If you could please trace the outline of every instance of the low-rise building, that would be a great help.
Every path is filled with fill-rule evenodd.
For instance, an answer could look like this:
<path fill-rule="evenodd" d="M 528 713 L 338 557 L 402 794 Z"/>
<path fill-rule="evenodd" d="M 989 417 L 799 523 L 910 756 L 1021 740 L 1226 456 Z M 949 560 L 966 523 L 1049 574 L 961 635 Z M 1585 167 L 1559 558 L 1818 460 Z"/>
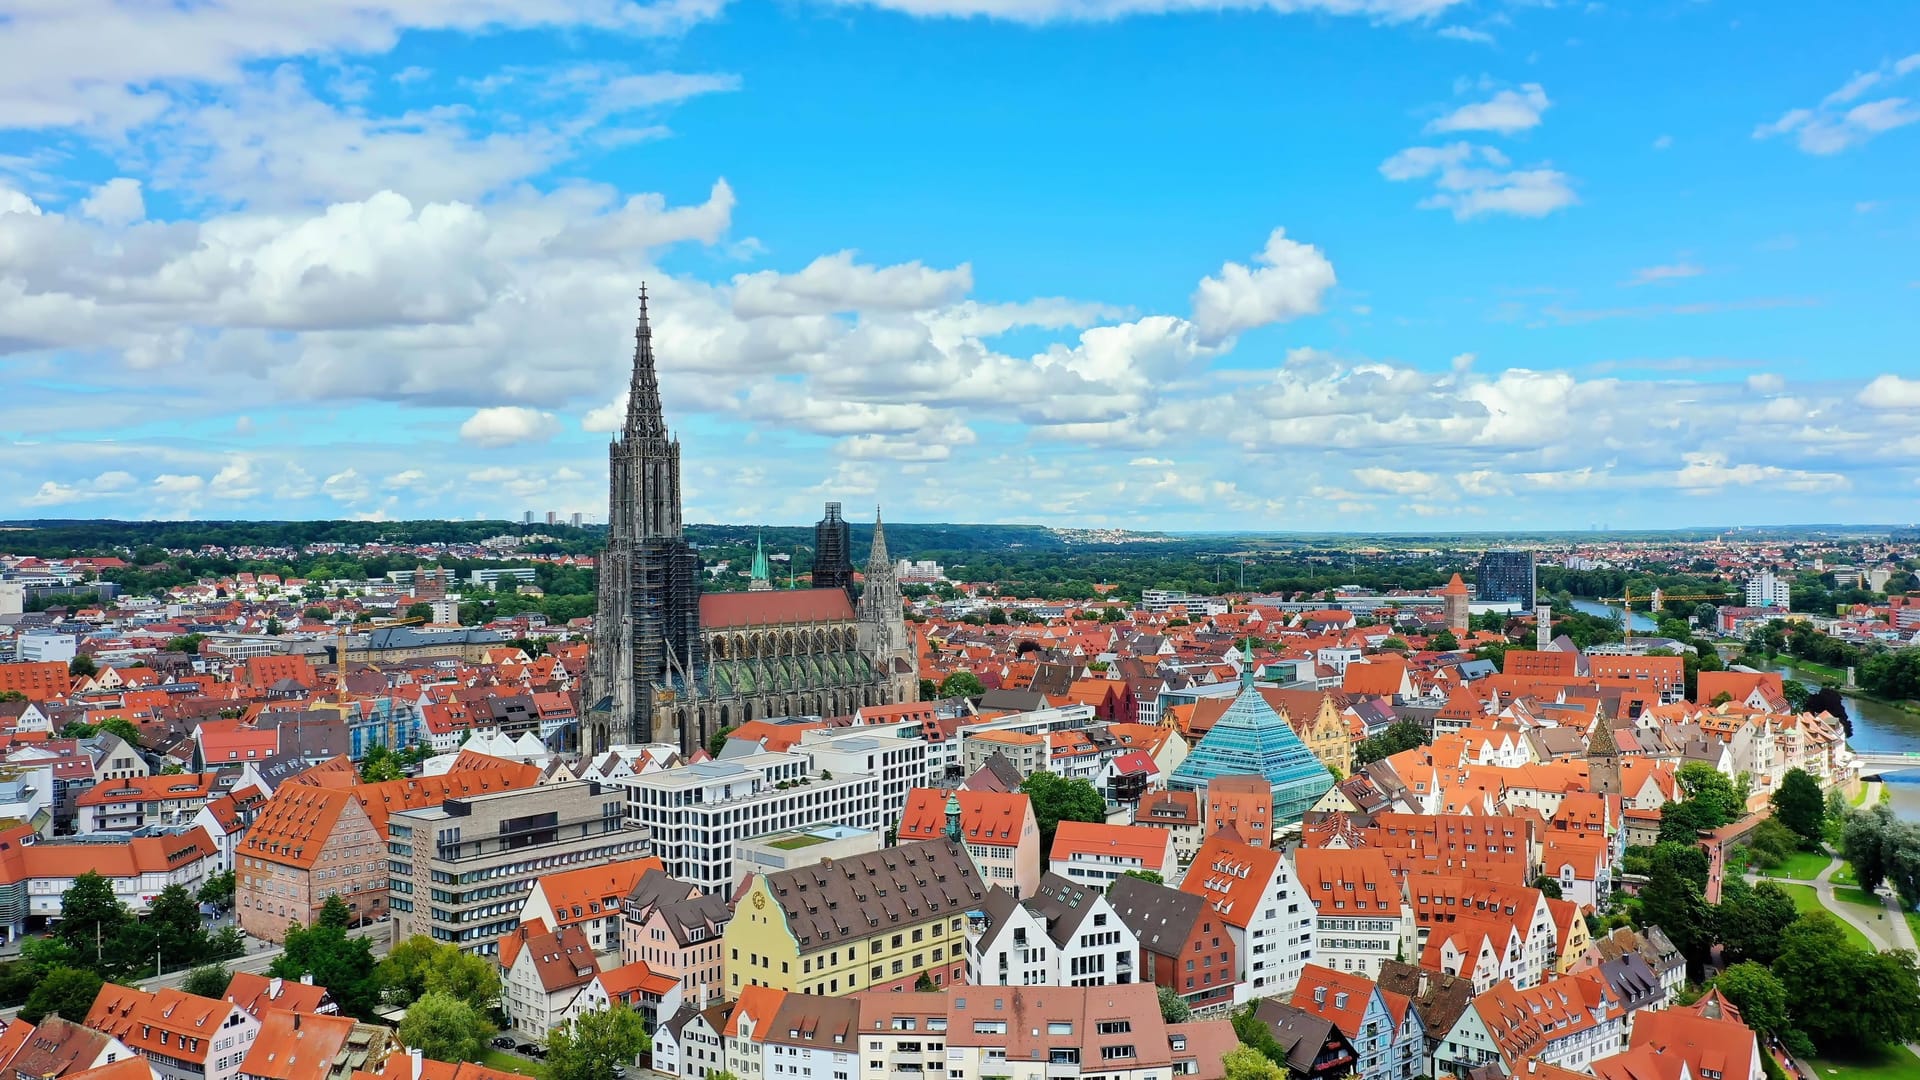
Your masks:
<path fill-rule="evenodd" d="M 1416 919 L 1402 882 L 1394 876 L 1386 857 L 1377 850 L 1301 849 L 1294 852 L 1295 871 L 1316 912 L 1313 955 L 1316 963 L 1341 973 L 1355 973 L 1370 979 L 1378 975 L 1385 962 L 1412 956 L 1416 945 Z"/>
<path fill-rule="evenodd" d="M 1050 873 L 1081 883 L 1103 888 L 1127 872 L 1157 873 L 1164 882 L 1179 877 L 1169 831 L 1142 826 L 1060 821 L 1050 851 Z"/>
<path fill-rule="evenodd" d="M 675 879 L 660 869 L 644 874 L 623 902 L 622 957 L 627 964 L 644 963 L 654 973 L 676 979 L 682 988 L 682 1002 L 700 1009 L 724 997 L 723 934 L 734 912 L 723 894 L 704 893 L 695 885 Z"/>
<path fill-rule="evenodd" d="M 1104 897 L 1138 940 L 1140 953 L 1139 979 L 1173 990 L 1195 1010 L 1232 1003 L 1240 965 L 1236 962 L 1235 943 L 1226 923 L 1202 897 L 1138 878 L 1122 877 L 1109 887 Z"/>
<path fill-rule="evenodd" d="M 1132 983 L 1140 976 L 1139 939 L 1096 888 L 1049 873 L 1030 897 L 1018 900 L 1007 889 L 994 887 L 988 894 L 979 927 L 970 927 L 967 943 L 967 984 L 985 986 L 1093 986 Z"/>
<path fill-rule="evenodd" d="M 986 900 L 986 889 L 961 845 L 942 839 L 905 844 L 851 859 L 747 878 L 724 936 L 724 965 L 729 995 L 755 985 L 797 992 L 834 995 L 868 989 L 909 989 L 924 975 L 935 987 L 965 979 L 965 915 Z"/>
<path fill-rule="evenodd" d="M 593 950 L 582 930 L 576 926 L 553 930 L 537 920 L 522 925 L 497 939 L 496 948 L 501 974 L 501 1009 L 515 1033 L 529 1040 L 543 1040 L 552 1028 L 559 1025 L 575 996 L 600 973 Z"/>
<path fill-rule="evenodd" d="M 260 1021 L 230 1002 L 195 996 L 168 987 L 151 992 L 108 983 L 101 988 L 85 1018 L 86 1026 L 116 1038 L 143 1057 L 164 1080 L 239 1080 L 241 1066 L 260 1029 Z"/>
<path fill-rule="evenodd" d="M 1240 841 L 1231 830 L 1210 834 L 1181 881 L 1181 891 L 1201 897 L 1226 926 L 1239 969 L 1234 998 L 1236 1005 L 1255 998 L 1290 994 L 1311 955 L 1315 917 L 1314 907 L 1282 852 Z"/>
<path fill-rule="evenodd" d="M 536 877 L 518 913 L 522 923 L 540 922 L 552 928 L 581 926 L 596 953 L 616 952 L 621 946 L 624 901 L 645 873 L 663 869 L 657 858 L 641 857 L 579 867 Z"/>
<path fill-rule="evenodd" d="M 1032 895 L 1041 877 L 1040 834 L 1030 797 L 1021 792 L 998 792 L 963 789 L 948 791 L 920 787 L 910 792 L 896 834 L 901 843 L 942 838 L 962 841 L 982 880 L 990 886 L 1009 888 L 1016 898 Z"/>
<path fill-rule="evenodd" d="M 82 833 L 129 832 L 152 828 L 164 830 L 184 828 L 192 823 L 212 794 L 217 777 L 211 773 L 190 773 L 101 781 L 76 798 L 78 831 Z"/>

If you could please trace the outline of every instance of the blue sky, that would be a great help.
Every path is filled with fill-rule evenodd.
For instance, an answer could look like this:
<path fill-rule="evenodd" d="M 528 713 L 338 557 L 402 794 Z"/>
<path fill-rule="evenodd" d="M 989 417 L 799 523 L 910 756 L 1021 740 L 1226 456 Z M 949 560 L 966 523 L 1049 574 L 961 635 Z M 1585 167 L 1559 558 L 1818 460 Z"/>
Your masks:
<path fill-rule="evenodd" d="M 683 439 L 692 520 L 801 522 L 830 497 L 906 520 L 1014 521 L 1168 529 L 1476 529 L 1910 520 L 1920 484 L 1920 18 L 1909 5 L 1325 0 L 1216 4 L 1154 0 L 880 0 L 876 3 L 574 0 L 316 0 L 294 13 L 247 3 L 0 1 L 0 517 L 516 517 L 524 509 L 604 515 L 604 442 L 621 406 L 637 285 L 650 281 L 669 418 Z"/>

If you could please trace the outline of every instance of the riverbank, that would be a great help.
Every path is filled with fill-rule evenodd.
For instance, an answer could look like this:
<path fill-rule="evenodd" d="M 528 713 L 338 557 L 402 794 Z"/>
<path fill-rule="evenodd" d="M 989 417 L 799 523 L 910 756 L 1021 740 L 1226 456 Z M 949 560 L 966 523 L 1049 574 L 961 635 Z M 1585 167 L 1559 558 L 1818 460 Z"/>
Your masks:
<path fill-rule="evenodd" d="M 1846 685 L 1844 670 L 1787 655 L 1767 655 L 1749 656 L 1742 653 L 1735 662 L 1761 670 L 1778 670 L 1784 676 L 1804 682 L 1814 681 L 1816 685 L 1832 685 L 1834 689 L 1847 698 L 1871 703 L 1920 718 L 1920 702 L 1910 700 L 1886 698 L 1869 692 L 1861 687 Z M 1813 681 L 1806 676 L 1815 676 Z"/>

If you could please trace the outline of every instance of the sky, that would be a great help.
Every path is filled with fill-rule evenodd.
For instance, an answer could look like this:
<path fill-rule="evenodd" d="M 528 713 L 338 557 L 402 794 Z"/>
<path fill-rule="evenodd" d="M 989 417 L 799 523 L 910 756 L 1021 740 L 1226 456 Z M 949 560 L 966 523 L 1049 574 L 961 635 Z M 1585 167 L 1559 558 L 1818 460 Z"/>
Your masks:
<path fill-rule="evenodd" d="M 681 440 L 688 521 L 811 522 L 826 499 L 902 521 L 1012 522 L 1166 530 L 1477 530 L 1913 521 L 1920 491 L 1920 15 L 1908 1 L 1688 0 L 652 0 L 0 0 L 0 518 L 441 518 L 606 515 L 605 445 L 623 412 L 639 286 L 648 286 L 667 419 Z"/>

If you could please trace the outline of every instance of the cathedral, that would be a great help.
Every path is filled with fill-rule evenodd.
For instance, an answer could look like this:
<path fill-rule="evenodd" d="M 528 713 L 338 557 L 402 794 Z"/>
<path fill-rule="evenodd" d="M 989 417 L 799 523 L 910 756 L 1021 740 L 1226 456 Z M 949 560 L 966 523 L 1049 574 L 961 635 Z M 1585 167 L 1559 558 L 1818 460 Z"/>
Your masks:
<path fill-rule="evenodd" d="M 762 581 L 764 557 L 756 559 L 754 586 L 745 592 L 702 592 L 700 558 L 683 537 L 679 446 L 664 421 L 643 287 L 625 425 L 609 449 L 609 534 L 598 564 L 598 588 L 581 735 L 581 754 L 589 756 L 619 743 L 670 742 L 686 755 L 703 746 L 713 732 L 753 720 L 802 715 L 844 715 L 864 706 L 914 701 L 918 693 L 916 654 L 905 623 L 900 589 L 878 516 L 862 592 L 855 602 L 847 526 L 833 503 L 816 533 L 833 550 L 817 551 L 813 588 L 777 590 Z"/>

